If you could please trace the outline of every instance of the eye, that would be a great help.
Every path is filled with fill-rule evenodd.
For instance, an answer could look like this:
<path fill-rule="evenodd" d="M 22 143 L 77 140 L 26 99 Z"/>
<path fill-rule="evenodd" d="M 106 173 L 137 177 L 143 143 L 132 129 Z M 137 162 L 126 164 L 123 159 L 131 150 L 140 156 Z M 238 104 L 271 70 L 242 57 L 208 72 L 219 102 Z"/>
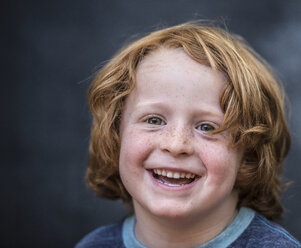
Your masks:
<path fill-rule="evenodd" d="M 196 129 L 201 131 L 208 132 L 215 130 L 215 129 L 212 125 L 208 124 L 202 124 L 198 126 L 197 125 Z"/>
<path fill-rule="evenodd" d="M 145 121 L 149 124 L 156 125 L 164 125 L 166 124 L 161 118 L 157 117 L 150 117 L 152 118 L 149 118 Z"/>

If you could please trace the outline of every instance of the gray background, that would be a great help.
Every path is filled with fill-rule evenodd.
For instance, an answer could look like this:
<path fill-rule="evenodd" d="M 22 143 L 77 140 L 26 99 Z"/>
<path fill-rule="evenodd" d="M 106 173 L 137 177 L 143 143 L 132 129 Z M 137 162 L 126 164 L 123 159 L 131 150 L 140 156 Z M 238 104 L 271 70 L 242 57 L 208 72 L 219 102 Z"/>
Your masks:
<path fill-rule="evenodd" d="M 289 231 L 301 240 L 301 200 L 300 196 L 301 186 L 300 173 L 301 117 L 300 113 L 301 101 L 299 95 L 301 91 L 300 79 L 301 45 L 301 1 L 285 0 L 224 1 L 180 0 L 102 0 L 73 1 L 65 0 L 39 1 L 1 1 L 1 130 L 1 192 L 2 198 L 0 206 L 1 228 L 0 247 L 72 247 L 82 236 L 98 226 L 120 220 L 126 213 L 120 202 L 113 202 L 98 198 L 85 188 L 84 175 L 87 164 L 87 156 L 89 137 L 90 117 L 86 103 L 86 92 L 93 73 L 106 61 L 127 41 L 162 26 L 172 25 L 195 19 L 217 19 L 225 22 L 229 30 L 243 36 L 276 70 L 283 81 L 291 102 L 291 110 L 289 114 L 289 123 L 293 139 L 292 149 L 286 161 L 285 177 L 295 182 L 283 198 L 287 211 L 284 224 Z"/>

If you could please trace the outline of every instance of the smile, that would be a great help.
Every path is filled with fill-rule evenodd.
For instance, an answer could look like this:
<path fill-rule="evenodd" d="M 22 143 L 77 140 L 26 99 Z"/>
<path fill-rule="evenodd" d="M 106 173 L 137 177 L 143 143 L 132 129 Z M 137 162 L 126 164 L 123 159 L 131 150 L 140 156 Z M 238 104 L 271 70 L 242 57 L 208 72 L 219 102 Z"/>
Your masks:
<path fill-rule="evenodd" d="M 161 183 L 167 185 L 171 187 L 175 187 L 185 185 L 192 183 L 194 180 L 200 176 L 198 176 L 192 173 L 180 172 L 172 171 L 164 169 L 154 169 L 152 170 L 153 176 L 159 183 Z"/>

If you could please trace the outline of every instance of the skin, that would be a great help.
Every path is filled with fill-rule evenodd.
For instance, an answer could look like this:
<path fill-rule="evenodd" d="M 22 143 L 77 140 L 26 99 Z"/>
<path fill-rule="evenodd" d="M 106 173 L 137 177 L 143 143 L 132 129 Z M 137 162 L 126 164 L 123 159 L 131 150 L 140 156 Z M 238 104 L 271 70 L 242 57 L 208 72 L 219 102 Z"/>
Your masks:
<path fill-rule="evenodd" d="M 221 126 L 224 116 L 219 103 L 219 98 L 225 85 L 225 78 L 222 73 L 216 71 L 191 59 L 182 49 L 171 49 L 163 48 L 149 54 L 138 66 L 135 87 L 126 100 L 121 125 L 120 175 L 124 185 L 132 197 L 137 220 L 135 228 L 136 237 L 143 244 L 149 247 L 191 247 L 205 243 L 220 233 L 233 219 L 237 212 L 236 207 L 238 199 L 237 193 L 233 188 L 238 170 L 242 157 L 242 152 L 233 149 L 228 146 L 228 133 L 222 133 L 211 135 L 209 131 Z M 193 183 L 183 186 L 173 187 L 160 183 L 153 177 L 152 170 L 157 168 L 178 172 L 192 173 L 198 176 Z"/>

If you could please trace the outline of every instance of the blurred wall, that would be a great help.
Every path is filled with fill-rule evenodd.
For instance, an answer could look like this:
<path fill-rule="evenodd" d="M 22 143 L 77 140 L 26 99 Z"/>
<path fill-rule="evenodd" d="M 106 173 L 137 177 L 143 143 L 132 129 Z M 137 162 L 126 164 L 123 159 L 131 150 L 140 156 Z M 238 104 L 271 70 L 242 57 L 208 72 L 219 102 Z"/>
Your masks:
<path fill-rule="evenodd" d="M 301 117 L 300 113 L 301 103 L 300 65 L 301 59 L 301 1 L 264 0 L 246 1 L 230 0 L 226 1 L 208 0 L 152 0 L 98 0 L 80 1 L 72 0 L 33 1 L 1 1 L 1 54 L 1 110 L 1 191 L 2 195 L 0 247 L 72 247 L 85 234 L 97 227 L 121 219 L 126 213 L 120 202 L 113 202 L 98 198 L 85 188 L 84 175 L 87 164 L 90 118 L 86 102 L 86 92 L 93 73 L 119 49 L 128 40 L 151 31 L 158 27 L 168 26 L 195 19 L 216 19 L 225 22 L 229 30 L 242 36 L 274 67 L 283 81 L 290 100 L 291 108 L 289 115 L 289 122 L 293 138 L 292 149 L 286 162 L 285 177 L 295 182 L 284 196 L 283 201 L 287 209 L 285 220 L 285 227 L 300 240 L 301 236 L 301 200 L 300 196 L 301 184 L 300 148 L 301 144 Z"/>

